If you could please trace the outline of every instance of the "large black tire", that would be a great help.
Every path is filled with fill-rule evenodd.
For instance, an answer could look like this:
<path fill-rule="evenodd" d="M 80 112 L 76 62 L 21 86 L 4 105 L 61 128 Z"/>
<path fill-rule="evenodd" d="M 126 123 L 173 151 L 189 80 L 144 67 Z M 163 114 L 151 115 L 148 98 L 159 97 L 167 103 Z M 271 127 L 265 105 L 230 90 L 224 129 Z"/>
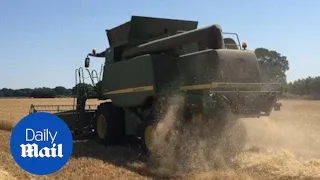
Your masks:
<path fill-rule="evenodd" d="M 99 144 L 108 145 L 112 145 L 119 144 L 123 142 L 125 137 L 125 114 L 122 108 L 114 106 L 111 102 L 107 102 L 106 103 L 100 104 L 95 114 L 94 120 L 93 122 L 95 132 L 94 137 L 95 135 L 95 139 Z"/>
<path fill-rule="evenodd" d="M 147 114 L 144 118 L 141 124 L 138 129 L 138 135 L 141 139 L 140 148 L 141 146 L 142 152 L 143 154 L 150 157 L 152 153 L 151 149 L 153 144 L 154 133 L 157 127 L 159 120 L 160 119 L 161 119 L 165 112 L 167 107 L 166 108 L 166 103 L 167 99 L 162 97 L 163 98 L 160 98 L 155 101 L 153 101 L 151 106 L 148 110 Z"/>
<path fill-rule="evenodd" d="M 151 143 L 152 141 L 154 129 L 155 129 L 157 124 L 152 118 L 152 116 L 149 116 L 147 120 L 146 118 L 142 123 L 139 129 L 139 135 L 141 138 L 141 148 L 143 155 L 150 156 L 152 151 L 151 149 L 152 143 Z"/>

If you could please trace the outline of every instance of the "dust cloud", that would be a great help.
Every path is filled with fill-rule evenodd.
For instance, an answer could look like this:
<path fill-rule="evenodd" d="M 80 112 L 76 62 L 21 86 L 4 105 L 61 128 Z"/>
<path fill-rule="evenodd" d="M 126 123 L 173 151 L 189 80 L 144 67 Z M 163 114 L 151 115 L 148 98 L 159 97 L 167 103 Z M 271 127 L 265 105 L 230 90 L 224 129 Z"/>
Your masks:
<path fill-rule="evenodd" d="M 222 140 L 217 140 L 212 137 L 213 125 L 199 121 L 194 117 L 191 126 L 186 126 L 182 129 L 176 128 L 177 119 L 180 118 L 179 113 L 179 107 L 183 106 L 184 100 L 183 96 L 176 95 L 167 104 L 167 110 L 165 114 L 161 119 L 154 134 L 153 145 L 153 152 L 155 156 L 153 162 L 158 172 L 170 174 L 177 174 L 184 173 L 193 174 L 192 178 L 199 179 L 208 179 L 219 178 L 230 179 L 234 178 L 239 179 L 294 179 L 299 178 L 320 179 L 320 115 L 316 111 L 310 112 L 306 109 L 297 109 L 300 105 L 291 104 L 283 106 L 281 112 L 272 112 L 272 116 L 259 118 L 245 119 L 239 119 L 238 123 L 244 126 L 230 127 L 226 138 L 232 136 L 238 139 L 234 139 L 233 143 L 239 143 L 233 147 L 245 146 L 241 152 L 237 152 L 237 156 L 229 157 L 230 162 L 226 161 L 222 156 L 228 156 L 228 147 L 223 147 Z M 243 132 L 238 127 L 245 128 L 246 139 L 239 139 Z"/>
<path fill-rule="evenodd" d="M 184 103 L 184 97 L 180 95 L 175 95 L 167 101 L 166 108 L 167 108 L 162 118 L 161 117 L 153 135 L 152 153 L 155 158 L 153 160 L 157 163 L 158 171 L 169 173 L 177 173 L 208 171 L 218 168 L 230 168 L 230 162 L 225 159 L 240 147 L 241 150 L 241 144 L 245 143 L 236 136 L 232 136 L 229 131 L 225 131 L 226 138 L 232 138 L 238 140 L 233 142 L 233 151 L 229 152 L 228 146 L 225 143 L 224 139 L 220 139 L 214 138 L 214 133 L 213 135 L 214 127 L 211 121 L 203 122 L 200 117 L 193 117 L 191 122 L 182 126 L 179 126 L 178 118 L 182 118 L 180 109 Z M 232 132 L 239 132 L 237 128 L 242 127 L 235 124 L 231 124 L 230 128 Z"/>

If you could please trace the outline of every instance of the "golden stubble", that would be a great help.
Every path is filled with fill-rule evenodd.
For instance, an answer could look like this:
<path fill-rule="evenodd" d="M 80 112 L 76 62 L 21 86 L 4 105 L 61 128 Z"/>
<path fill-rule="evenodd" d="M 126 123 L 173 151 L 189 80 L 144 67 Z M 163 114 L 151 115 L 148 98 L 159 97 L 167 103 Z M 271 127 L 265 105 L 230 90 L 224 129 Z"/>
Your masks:
<path fill-rule="evenodd" d="M 81 179 L 85 178 L 104 179 L 159 179 L 164 174 L 174 179 L 300 179 L 320 179 L 320 101 L 286 100 L 281 101 L 283 105 L 280 112 L 273 112 L 271 116 L 258 119 L 243 119 L 239 120 L 245 125 L 248 135 L 246 142 L 246 149 L 235 158 L 236 167 L 214 168 L 216 158 L 206 157 L 204 150 L 207 149 L 209 140 L 204 140 L 199 138 L 181 137 L 177 134 L 172 136 L 168 143 L 162 143 L 165 136 L 173 126 L 179 104 L 183 104 L 183 98 L 177 98 L 168 103 L 169 108 L 157 130 L 157 146 L 162 146 L 159 153 L 163 158 L 158 161 L 160 165 L 154 170 L 147 164 L 134 159 L 134 153 L 126 148 L 118 147 L 107 147 L 100 146 L 93 142 L 76 145 L 77 156 L 72 157 L 66 166 L 58 173 L 40 178 L 29 174 L 20 169 L 14 162 L 9 150 L 10 129 L 22 118 L 28 114 L 30 104 L 73 104 L 72 99 L 0 99 L 0 125 L 4 130 L 0 130 L 0 178 L 11 179 Z M 203 132 L 198 125 L 193 131 L 184 133 L 190 135 Z M 96 104 L 99 102 L 92 99 L 91 104 Z M 176 146 L 179 141 L 181 146 Z M 180 154 L 176 152 L 185 152 Z"/>

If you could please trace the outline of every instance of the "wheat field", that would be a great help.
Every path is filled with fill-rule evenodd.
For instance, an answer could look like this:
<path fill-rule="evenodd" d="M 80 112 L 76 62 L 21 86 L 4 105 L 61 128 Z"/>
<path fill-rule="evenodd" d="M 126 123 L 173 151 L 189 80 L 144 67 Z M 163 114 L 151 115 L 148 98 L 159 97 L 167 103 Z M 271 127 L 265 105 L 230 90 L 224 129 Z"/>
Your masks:
<path fill-rule="evenodd" d="M 57 173 L 47 176 L 40 177 L 34 176 L 25 172 L 16 165 L 10 153 L 9 145 L 10 135 L 10 129 L 22 118 L 27 115 L 31 104 L 73 104 L 72 99 L 0 99 L 0 179 L 98 179 L 127 179 L 131 180 L 138 179 L 247 179 L 320 179 L 320 101 L 286 100 L 281 101 L 283 105 L 280 112 L 273 112 L 270 117 L 263 117 L 259 119 L 242 119 L 248 132 L 248 138 L 246 142 L 247 149 L 237 157 L 238 167 L 234 168 L 216 170 L 212 169 L 204 171 L 180 174 L 164 174 L 158 171 L 154 171 L 143 162 L 136 158 L 137 156 L 136 152 L 126 147 L 103 147 L 89 141 L 75 143 L 73 155 L 67 165 Z M 97 101 L 91 100 L 88 104 L 97 104 Z"/>

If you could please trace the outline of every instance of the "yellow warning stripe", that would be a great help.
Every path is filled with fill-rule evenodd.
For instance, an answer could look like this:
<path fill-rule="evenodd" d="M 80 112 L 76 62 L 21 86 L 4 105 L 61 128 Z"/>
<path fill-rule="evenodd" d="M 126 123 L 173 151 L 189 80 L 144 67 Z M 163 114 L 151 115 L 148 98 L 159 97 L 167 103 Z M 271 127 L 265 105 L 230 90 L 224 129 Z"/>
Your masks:
<path fill-rule="evenodd" d="M 140 92 L 147 91 L 151 91 L 155 88 L 152 86 L 143 86 L 141 87 L 129 88 L 117 90 L 111 91 L 107 91 L 103 93 L 105 94 L 120 94 L 127 93 Z"/>
<path fill-rule="evenodd" d="M 278 87 L 276 88 L 281 88 L 281 86 L 280 84 L 276 84 L 253 83 L 212 83 L 208 84 L 203 84 L 186 86 L 182 86 L 181 85 L 180 90 L 199 90 L 210 89 L 227 88 L 244 89 L 242 88 L 249 89 L 259 88 L 266 87 L 268 90 L 268 88 L 273 87 L 272 89 L 274 88 L 274 84 L 275 85 Z M 129 88 L 111 91 L 105 91 L 104 94 L 117 94 L 130 93 L 139 92 L 150 91 L 154 90 L 154 87 L 152 86 L 143 86 L 141 87 Z"/>
<path fill-rule="evenodd" d="M 201 84 L 199 85 L 194 85 L 186 86 L 182 86 L 181 85 L 180 90 L 198 90 L 205 89 L 209 89 L 213 86 L 210 84 Z"/>
<path fill-rule="evenodd" d="M 266 87 L 271 87 L 275 85 L 279 86 L 280 88 L 279 84 L 274 84 L 256 83 L 212 83 L 208 84 L 202 84 L 196 85 L 184 86 L 180 87 L 180 90 L 196 90 L 211 89 L 226 88 L 230 88 L 243 89 L 241 88 L 250 89 Z"/>

